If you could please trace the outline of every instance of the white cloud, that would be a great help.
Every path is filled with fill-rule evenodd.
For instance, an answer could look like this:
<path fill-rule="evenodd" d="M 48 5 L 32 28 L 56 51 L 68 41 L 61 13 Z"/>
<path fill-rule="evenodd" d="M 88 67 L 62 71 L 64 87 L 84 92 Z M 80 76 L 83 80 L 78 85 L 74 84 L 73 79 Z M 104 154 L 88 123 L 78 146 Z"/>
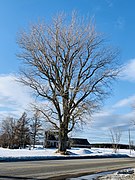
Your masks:
<path fill-rule="evenodd" d="M 134 102 L 135 104 L 135 95 L 131 96 L 127 98 L 123 99 L 119 101 L 114 105 L 113 104 L 113 108 L 122 108 L 120 107 L 131 106 Z"/>
<path fill-rule="evenodd" d="M 4 115 L 14 114 L 19 115 L 28 108 L 30 103 L 33 102 L 33 99 L 31 95 L 30 94 L 30 89 L 27 88 L 20 84 L 15 80 L 17 78 L 14 75 L 10 74 L 6 75 L 0 75 L 0 114 L 2 115 L 6 114 Z"/>
<path fill-rule="evenodd" d="M 129 128 L 133 130 L 135 130 L 135 126 L 133 126 L 133 124 L 132 120 L 134 119 L 135 115 L 135 113 L 133 112 L 126 113 L 120 114 L 114 109 L 110 107 L 110 108 L 100 111 L 100 112 L 93 115 L 93 121 L 90 123 L 85 125 L 84 130 L 81 131 L 83 132 L 76 132 L 77 136 L 82 137 L 88 138 L 90 141 L 91 142 L 110 142 L 110 129 L 113 128 L 119 128 L 122 132 L 121 144 L 122 143 L 128 143 L 128 132 Z M 131 140 L 135 140 L 135 138 L 133 137 L 134 139 Z M 110 110 L 111 109 L 113 110 Z"/>
<path fill-rule="evenodd" d="M 106 2 L 109 8 L 111 8 L 113 5 L 113 0 L 106 0 Z"/>
<path fill-rule="evenodd" d="M 123 129 L 128 129 L 129 125 L 130 127 L 132 122 L 133 121 L 135 116 L 135 112 L 132 110 L 131 106 L 135 101 L 135 95 L 131 96 L 128 96 L 130 97 L 121 100 L 117 102 L 113 105 L 104 109 L 103 110 L 99 112 L 94 114 L 93 117 L 92 127 L 98 129 L 105 131 L 110 128 L 115 127 L 121 127 Z"/>
<path fill-rule="evenodd" d="M 123 29 L 125 26 L 125 19 L 122 17 L 118 17 L 115 22 L 115 27 L 119 29 Z"/>
<path fill-rule="evenodd" d="M 102 119 L 102 122 L 99 122 L 98 126 L 100 126 L 102 130 L 103 128 L 104 130 L 109 128 L 116 127 L 125 126 L 126 124 L 127 128 L 131 123 L 132 119 L 133 121 L 134 116 L 134 112 L 132 112 L 124 114 L 118 114 L 117 112 L 113 112 L 113 113 L 107 116 L 100 118 L 100 116 L 97 118 L 101 121 Z"/>
<path fill-rule="evenodd" d="M 121 74 L 121 79 L 130 81 L 135 82 L 135 59 L 130 59 L 132 60 L 128 61 L 129 62 L 125 64 L 123 68 L 123 70 Z"/>

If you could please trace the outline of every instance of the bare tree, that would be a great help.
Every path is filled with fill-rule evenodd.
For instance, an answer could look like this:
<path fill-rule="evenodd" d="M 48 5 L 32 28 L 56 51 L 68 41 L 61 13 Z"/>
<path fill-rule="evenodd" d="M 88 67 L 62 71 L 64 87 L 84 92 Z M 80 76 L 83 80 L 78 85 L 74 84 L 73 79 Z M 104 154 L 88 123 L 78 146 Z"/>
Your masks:
<path fill-rule="evenodd" d="M 116 154 L 118 149 L 119 148 L 119 144 L 121 139 L 122 132 L 121 131 L 119 128 L 112 128 L 114 129 L 110 129 L 110 135 L 113 149 Z"/>
<path fill-rule="evenodd" d="M 20 118 L 17 122 L 17 124 L 15 128 L 16 140 L 19 148 L 25 148 L 27 144 L 28 146 L 30 143 L 30 133 L 28 121 L 27 114 L 24 112 Z"/>
<path fill-rule="evenodd" d="M 91 115 L 101 104 L 103 100 L 111 91 L 111 84 L 118 74 L 118 68 L 117 63 L 118 51 L 107 46 L 101 35 L 96 31 L 93 23 L 85 22 L 82 18 L 78 18 L 74 13 L 70 19 L 63 15 L 60 14 L 53 19 L 51 24 L 47 24 L 43 22 L 34 24 L 30 27 L 30 31 L 26 31 L 20 32 L 17 42 L 22 50 L 18 56 L 23 62 L 23 66 L 19 80 L 23 84 L 32 88 L 42 104 L 42 106 L 36 108 L 44 115 L 45 119 L 53 125 L 59 132 L 59 152 L 66 152 L 66 145 L 68 138 L 68 133 L 72 131 L 76 123 L 86 119 L 84 115 Z"/>
<path fill-rule="evenodd" d="M 2 125 L 1 136 L 1 145 L 5 147 L 12 148 L 10 149 L 14 148 L 15 140 L 15 131 L 16 121 L 15 119 L 11 117 L 8 117 L 2 121 Z"/>
<path fill-rule="evenodd" d="M 37 139 L 35 138 L 38 138 L 39 135 L 41 135 L 41 132 L 40 132 L 42 124 L 41 126 L 41 120 L 39 119 L 40 115 L 39 117 L 39 112 L 37 109 L 34 115 L 32 119 L 31 117 L 30 130 L 31 135 L 32 139 L 32 144 L 34 149 Z"/>

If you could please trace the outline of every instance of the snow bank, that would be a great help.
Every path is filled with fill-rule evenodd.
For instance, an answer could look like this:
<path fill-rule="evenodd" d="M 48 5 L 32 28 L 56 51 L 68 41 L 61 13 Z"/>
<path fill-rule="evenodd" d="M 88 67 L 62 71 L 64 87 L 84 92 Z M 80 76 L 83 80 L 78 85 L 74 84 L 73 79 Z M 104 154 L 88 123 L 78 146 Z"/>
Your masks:
<path fill-rule="evenodd" d="M 76 150 L 70 150 L 73 152 L 78 155 L 86 155 L 94 153 L 94 151 L 87 149 L 82 149 L 84 148 L 80 149 L 82 148 L 79 149 L 79 148 Z"/>
<path fill-rule="evenodd" d="M 112 149 L 94 148 L 90 149 L 84 148 L 76 148 L 70 149 L 68 150 L 69 154 L 70 155 L 61 155 L 57 153 L 56 154 L 57 149 L 49 149 L 39 148 L 30 150 L 26 149 L 13 149 L 15 150 L 0 148 L 0 161 L 12 161 L 31 160 L 37 160 L 50 159 L 54 159 L 73 158 L 105 158 L 112 157 L 116 158 L 125 157 L 129 157 L 129 150 L 120 150 L 119 153 L 112 153 L 113 150 Z M 135 157 L 135 153 L 133 151 L 131 157 Z"/>
<path fill-rule="evenodd" d="M 135 169 L 123 169 L 125 170 L 121 170 L 114 173 L 103 176 L 98 178 L 100 180 L 109 180 L 107 179 L 112 180 L 134 180 L 135 178 Z"/>

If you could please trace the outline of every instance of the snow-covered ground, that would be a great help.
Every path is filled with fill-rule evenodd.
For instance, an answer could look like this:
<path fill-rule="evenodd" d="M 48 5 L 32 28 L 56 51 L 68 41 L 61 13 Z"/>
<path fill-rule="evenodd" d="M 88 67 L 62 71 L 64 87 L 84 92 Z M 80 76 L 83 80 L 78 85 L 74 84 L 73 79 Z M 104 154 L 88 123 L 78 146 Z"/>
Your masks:
<path fill-rule="evenodd" d="M 4 161 L 21 160 L 29 160 L 46 159 L 53 159 L 69 157 L 76 157 L 89 156 L 93 158 L 96 157 L 124 157 L 129 156 L 135 157 L 135 151 L 132 151 L 130 156 L 130 152 L 131 151 L 127 150 L 121 149 L 115 154 L 112 149 L 96 148 L 89 149 L 83 148 L 73 148 L 68 150 L 70 155 L 67 156 L 67 155 L 64 156 L 57 153 L 56 154 L 57 149 L 44 149 L 40 147 L 37 147 L 39 148 L 28 150 L 30 149 L 16 149 L 12 150 L 10 149 L 0 148 L 0 161 Z"/>

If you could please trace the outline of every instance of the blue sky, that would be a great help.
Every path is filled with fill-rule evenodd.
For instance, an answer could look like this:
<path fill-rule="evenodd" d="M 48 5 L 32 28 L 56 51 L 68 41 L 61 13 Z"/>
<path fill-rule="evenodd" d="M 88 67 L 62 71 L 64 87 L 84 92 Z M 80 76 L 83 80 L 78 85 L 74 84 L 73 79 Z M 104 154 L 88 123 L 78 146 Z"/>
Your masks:
<path fill-rule="evenodd" d="M 108 42 L 114 46 L 120 48 L 120 61 L 125 67 L 122 76 L 113 86 L 113 93 L 111 97 L 105 101 L 104 107 L 102 109 L 99 113 L 94 114 L 92 122 L 80 132 L 78 130 L 74 135 L 82 137 L 88 137 L 89 140 L 93 142 L 100 142 L 109 141 L 109 128 L 115 127 L 119 126 L 123 131 L 122 142 L 127 143 L 128 139 L 127 134 L 128 128 L 132 128 L 133 130 L 131 134 L 134 141 L 134 128 L 131 124 L 135 114 L 132 109 L 132 105 L 135 104 L 135 10 L 134 12 L 135 4 L 134 0 L 59 0 L 0 0 L 0 95 L 0 111 L 1 117 L 11 114 L 20 114 L 23 110 L 28 108 L 28 103 L 32 101 L 32 99 L 27 89 L 19 85 L 13 81 L 14 74 L 17 74 L 19 67 L 19 62 L 16 56 L 18 49 L 16 42 L 16 36 L 20 29 L 28 27 L 30 23 L 36 22 L 40 19 L 45 19 L 49 20 L 57 13 L 63 11 L 70 14 L 74 9 L 81 15 L 94 17 L 96 25 L 98 31 L 103 33 L 108 38 Z"/>

